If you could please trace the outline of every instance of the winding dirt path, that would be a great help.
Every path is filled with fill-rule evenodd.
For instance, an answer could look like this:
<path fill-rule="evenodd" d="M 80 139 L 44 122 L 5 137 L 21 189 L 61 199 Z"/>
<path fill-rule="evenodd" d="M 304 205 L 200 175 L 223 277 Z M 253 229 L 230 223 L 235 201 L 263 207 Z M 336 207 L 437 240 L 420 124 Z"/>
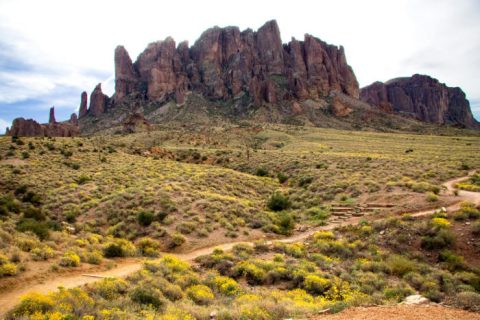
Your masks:
<path fill-rule="evenodd" d="M 118 266 L 107 271 L 97 272 L 93 274 L 60 275 L 56 278 L 47 280 L 49 282 L 43 283 L 38 283 L 15 288 L 10 291 L 0 292 L 0 317 L 4 317 L 6 313 L 18 303 L 20 297 L 29 292 L 49 293 L 58 289 L 58 287 L 71 288 L 98 281 L 100 278 L 111 277 L 125 277 L 141 269 L 143 265 L 143 261 L 135 261 L 119 262 Z M 283 239 L 277 239 L 267 242 L 278 241 L 276 242 L 290 243 L 303 240 L 320 230 L 331 230 L 337 227 L 354 224 L 360 221 L 363 217 L 353 217 L 347 220 L 312 229 Z M 227 250 L 231 249 L 238 244 L 246 244 L 253 245 L 253 242 L 238 241 L 240 242 L 232 242 L 194 250 L 188 253 L 167 253 L 174 255 L 183 260 L 187 261 L 191 261 L 200 256 L 212 253 L 214 249 L 219 248 L 223 250 Z M 448 212 L 454 211 L 460 209 L 460 202 L 467 201 L 480 205 L 480 193 L 458 190 L 458 202 L 446 208 Z M 470 177 L 466 176 L 447 181 L 443 185 L 449 193 L 453 193 L 455 184 Z M 417 217 L 433 214 L 436 209 L 430 209 L 413 213 L 412 216 Z"/>

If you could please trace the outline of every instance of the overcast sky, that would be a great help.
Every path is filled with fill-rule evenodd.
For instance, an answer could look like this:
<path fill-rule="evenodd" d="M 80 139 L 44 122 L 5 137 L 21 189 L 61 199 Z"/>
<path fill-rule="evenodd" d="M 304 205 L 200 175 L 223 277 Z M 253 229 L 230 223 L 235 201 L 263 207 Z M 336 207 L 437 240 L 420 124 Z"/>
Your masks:
<path fill-rule="evenodd" d="M 345 46 L 348 63 L 353 67 L 361 87 L 378 80 L 385 81 L 400 76 L 409 76 L 415 73 L 428 74 L 451 86 L 459 86 L 464 90 L 476 117 L 480 119 L 480 33 L 480 0 L 386 0 L 276 1 L 230 1 L 186 0 L 180 1 L 66 0 L 0 0 L 0 133 L 16 117 L 34 118 L 46 123 L 49 107 L 56 106 L 57 120 L 66 119 L 72 112 L 77 111 L 82 91 L 91 92 L 100 81 L 105 92 L 110 96 L 114 90 L 113 76 L 114 72 L 113 51 L 118 44 L 125 45 L 133 60 L 151 42 L 171 36 L 178 42 L 186 39 L 192 44 L 208 27 L 235 25 L 243 29 L 250 27 L 255 30 L 268 20 L 277 19 L 283 42 L 287 42 L 293 37 L 301 40 L 306 32 L 330 43 Z"/>

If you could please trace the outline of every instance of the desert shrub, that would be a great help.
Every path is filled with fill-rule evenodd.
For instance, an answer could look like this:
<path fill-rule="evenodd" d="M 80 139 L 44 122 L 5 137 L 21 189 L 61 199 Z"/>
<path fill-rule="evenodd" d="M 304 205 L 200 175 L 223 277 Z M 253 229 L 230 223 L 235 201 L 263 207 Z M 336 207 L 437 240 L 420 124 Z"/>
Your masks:
<path fill-rule="evenodd" d="M 174 233 L 171 238 L 169 246 L 171 248 L 179 247 L 180 246 L 186 242 L 186 238 L 182 235 L 179 233 Z"/>
<path fill-rule="evenodd" d="M 288 179 L 288 176 L 281 172 L 280 171 L 277 175 L 277 178 L 280 184 L 281 184 L 285 183 Z"/>
<path fill-rule="evenodd" d="M 83 174 L 81 175 L 77 178 L 75 180 L 76 183 L 80 185 L 82 185 L 87 183 L 92 179 L 88 176 Z"/>
<path fill-rule="evenodd" d="M 50 296 L 41 294 L 39 293 L 33 292 L 25 295 L 21 297 L 20 303 L 14 308 L 12 312 L 13 318 L 20 318 L 23 316 L 27 316 L 32 315 L 36 313 L 45 313 L 53 309 L 54 302 Z"/>
<path fill-rule="evenodd" d="M 85 262 L 89 263 L 90 264 L 98 265 L 102 262 L 103 258 L 102 252 L 97 250 L 93 250 L 85 253 Z"/>
<path fill-rule="evenodd" d="M 248 283 L 252 285 L 256 285 L 264 283 L 267 275 L 265 271 L 261 268 L 250 262 L 246 261 L 242 261 L 234 267 L 232 271 L 233 275 L 238 277 L 245 276 Z"/>
<path fill-rule="evenodd" d="M 23 232 L 31 232 L 38 236 L 40 239 L 45 240 L 43 239 L 48 239 L 50 234 L 49 229 L 47 223 L 43 222 L 40 222 L 30 218 L 25 218 L 20 220 L 17 224 L 17 230 Z"/>
<path fill-rule="evenodd" d="M 80 257 L 75 253 L 71 251 L 69 251 L 65 253 L 64 254 L 60 260 L 59 264 L 64 267 L 76 267 L 80 265 Z"/>
<path fill-rule="evenodd" d="M 435 193 L 431 192 L 427 192 L 426 199 L 429 202 L 434 202 L 438 201 L 438 197 Z"/>
<path fill-rule="evenodd" d="M 330 215 L 330 214 L 327 210 L 317 207 L 312 207 L 307 210 L 307 215 L 312 219 L 316 220 L 320 220 L 322 221 L 327 219 Z"/>
<path fill-rule="evenodd" d="M 458 294 L 457 294 L 455 298 L 457 304 L 462 308 L 474 311 L 479 311 L 480 309 L 480 294 L 475 292 L 462 292 Z"/>
<path fill-rule="evenodd" d="M 442 229 L 443 228 L 448 228 L 452 225 L 451 224 L 447 219 L 439 217 L 434 217 L 431 222 L 432 226 Z"/>
<path fill-rule="evenodd" d="M 17 267 L 15 264 L 8 262 L 0 265 L 0 277 L 8 276 L 12 276 L 16 274 L 17 274 Z"/>
<path fill-rule="evenodd" d="M 35 248 L 30 251 L 33 259 L 34 260 L 36 261 L 47 260 L 54 257 L 55 255 L 55 251 L 54 253 L 53 249 L 46 245 L 43 245 L 43 246 Z"/>
<path fill-rule="evenodd" d="M 228 277 L 222 276 L 218 276 L 214 278 L 214 283 L 215 287 L 218 291 L 219 292 L 227 296 L 234 296 L 238 295 L 241 291 L 241 288 L 239 284 L 233 279 Z"/>
<path fill-rule="evenodd" d="M 23 195 L 22 200 L 24 202 L 28 202 L 34 205 L 40 205 L 42 204 L 42 200 L 40 196 L 34 192 L 32 191 L 28 191 Z"/>
<path fill-rule="evenodd" d="M 299 188 L 300 187 L 304 187 L 312 183 L 313 181 L 313 177 L 301 177 L 298 183 Z"/>
<path fill-rule="evenodd" d="M 291 203 L 287 196 L 286 196 L 279 192 L 275 192 L 270 198 L 267 203 L 267 206 L 270 210 L 275 211 L 281 211 L 286 209 L 290 207 Z"/>
<path fill-rule="evenodd" d="M 295 226 L 295 222 L 293 217 L 290 213 L 282 211 L 278 212 L 275 221 L 275 226 L 278 227 L 273 229 L 274 232 L 279 234 L 288 235 L 292 232 Z"/>
<path fill-rule="evenodd" d="M 196 229 L 197 225 L 193 222 L 182 222 L 176 226 L 176 230 L 183 234 L 189 234 L 193 232 Z"/>
<path fill-rule="evenodd" d="M 323 277 L 314 274 L 310 274 L 305 277 L 305 278 L 303 282 L 303 287 L 309 292 L 316 295 L 320 295 L 327 291 L 331 286 L 331 282 L 327 279 Z"/>
<path fill-rule="evenodd" d="M 141 239 L 136 243 L 136 245 L 141 255 L 150 257 L 154 257 L 158 256 L 158 251 L 160 247 L 160 244 L 155 240 L 151 238 L 146 237 Z"/>
<path fill-rule="evenodd" d="M 263 167 L 260 167 L 259 169 L 258 167 L 255 174 L 258 176 L 259 176 L 263 177 L 268 176 L 269 173 L 267 169 Z"/>
<path fill-rule="evenodd" d="M 478 221 L 474 221 L 476 222 L 472 223 L 471 228 L 472 226 L 472 233 L 476 235 L 480 235 L 480 220 Z"/>
<path fill-rule="evenodd" d="M 43 221 L 47 218 L 41 208 L 39 208 L 29 205 L 24 211 L 24 218 L 28 218 L 33 219 L 39 221 Z"/>
<path fill-rule="evenodd" d="M 22 160 L 23 159 L 27 159 L 31 157 L 30 156 L 29 152 L 25 151 L 23 151 L 21 155 Z"/>
<path fill-rule="evenodd" d="M 113 278 L 106 278 L 94 284 L 93 289 L 94 292 L 99 295 L 103 298 L 107 300 L 113 300 L 118 298 L 122 295 L 126 293 L 128 288 L 128 284 L 125 280 L 121 279 Z"/>
<path fill-rule="evenodd" d="M 391 274 L 401 277 L 402 277 L 406 274 L 414 270 L 415 270 L 415 263 L 412 261 L 400 255 L 390 255 L 386 260 L 386 264 Z"/>
<path fill-rule="evenodd" d="M 8 212 L 20 213 L 21 207 L 19 203 L 15 198 L 10 195 L 5 195 L 7 196 L 0 197 L 0 207 L 2 208 L 4 215 L 8 214 Z"/>
<path fill-rule="evenodd" d="M 145 211 L 141 210 L 137 215 L 137 220 L 140 225 L 144 226 L 148 226 L 152 223 L 154 219 L 154 215 L 152 212 L 148 211 Z"/>
<path fill-rule="evenodd" d="M 397 301 L 398 302 L 400 301 L 407 296 L 410 295 L 414 294 L 416 292 L 407 284 L 403 283 L 399 283 L 395 285 L 390 287 L 385 288 L 383 292 L 386 299 L 391 300 Z"/>
<path fill-rule="evenodd" d="M 451 231 L 446 229 L 441 229 L 436 234 L 432 235 L 425 236 L 421 238 L 421 247 L 428 250 L 443 249 L 448 247 L 452 245 L 455 241 L 455 235 Z"/>
<path fill-rule="evenodd" d="M 138 285 L 132 289 L 129 293 L 131 300 L 139 304 L 148 305 L 158 310 L 163 310 L 166 305 L 167 301 L 163 296 L 160 290 L 148 285 Z"/>
<path fill-rule="evenodd" d="M 449 270 L 455 271 L 456 270 L 462 269 L 466 266 L 465 265 L 463 257 L 457 255 L 451 251 L 449 250 L 442 250 L 439 254 L 438 258 L 440 262 L 443 262 Z"/>
<path fill-rule="evenodd" d="M 182 289 L 183 288 L 176 284 L 173 284 L 164 279 L 159 279 L 155 284 L 156 287 L 160 288 L 161 291 L 166 298 L 172 302 L 180 300 L 184 297 L 184 294 Z"/>
<path fill-rule="evenodd" d="M 186 290 L 186 292 L 187 296 L 197 304 L 202 305 L 206 305 L 212 302 L 214 298 L 214 295 L 212 291 L 208 286 L 202 285 L 195 285 L 190 287 Z"/>
<path fill-rule="evenodd" d="M 103 252 L 105 257 L 109 258 L 116 257 L 121 257 L 132 256 L 134 255 L 136 250 L 134 245 L 129 241 L 125 239 L 113 239 L 113 240 L 107 243 L 103 248 Z"/>

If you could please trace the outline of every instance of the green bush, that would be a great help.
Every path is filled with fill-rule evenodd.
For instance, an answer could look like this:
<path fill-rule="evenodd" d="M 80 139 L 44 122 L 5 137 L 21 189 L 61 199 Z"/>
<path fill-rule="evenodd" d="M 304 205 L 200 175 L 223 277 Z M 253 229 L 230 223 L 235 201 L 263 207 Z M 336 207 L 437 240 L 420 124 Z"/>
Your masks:
<path fill-rule="evenodd" d="M 275 211 L 281 211 L 286 209 L 290 207 L 291 204 L 287 196 L 286 196 L 279 192 L 275 192 L 270 198 L 267 203 L 267 206 L 270 210 Z"/>
<path fill-rule="evenodd" d="M 436 235 L 430 236 L 431 235 L 422 237 L 421 242 L 421 247 L 428 250 L 443 249 L 448 247 L 452 245 L 455 241 L 455 235 L 449 230 L 443 229 L 438 231 Z"/>
<path fill-rule="evenodd" d="M 170 245 L 169 243 L 170 248 L 174 248 L 180 246 L 186 242 L 186 238 L 179 233 L 174 233 L 171 238 Z"/>
<path fill-rule="evenodd" d="M 307 212 L 308 217 L 309 217 L 314 220 L 319 220 L 323 221 L 327 219 L 330 215 L 330 213 L 326 210 L 319 207 L 312 207 L 308 209 Z"/>
<path fill-rule="evenodd" d="M 160 247 L 160 245 L 157 240 L 155 240 L 151 238 L 146 237 L 141 239 L 136 243 L 137 248 L 138 248 L 141 255 L 150 257 L 154 257 L 158 256 L 159 252 L 158 251 Z"/>
<path fill-rule="evenodd" d="M 83 174 L 81 175 L 77 178 L 75 180 L 76 183 L 80 185 L 82 185 L 87 183 L 92 179 L 88 176 Z"/>
<path fill-rule="evenodd" d="M 44 240 L 49 238 L 50 232 L 47 223 L 43 222 L 40 222 L 30 218 L 24 218 L 19 221 L 17 225 L 17 230 L 22 232 L 26 232 L 29 231 L 37 235 L 40 239 Z"/>
<path fill-rule="evenodd" d="M 152 306 L 154 308 L 158 310 L 162 310 L 165 308 L 167 301 L 163 296 L 160 290 L 148 285 L 139 285 L 131 290 L 130 295 L 131 300 L 139 304 Z"/>
<path fill-rule="evenodd" d="M 451 251 L 449 250 L 444 250 L 440 252 L 438 257 L 439 261 L 444 263 L 448 269 L 452 271 L 464 269 L 465 265 L 463 257 L 457 255 Z"/>
<path fill-rule="evenodd" d="M 34 205 L 40 205 L 42 204 L 42 200 L 40 196 L 34 192 L 32 191 L 27 191 L 22 198 L 23 203 L 24 202 L 28 202 Z"/>
<path fill-rule="evenodd" d="M 154 216 L 152 212 L 148 211 L 140 211 L 137 216 L 137 220 L 141 226 L 148 226 L 153 222 L 154 218 Z"/>
<path fill-rule="evenodd" d="M 280 184 L 281 184 L 285 183 L 288 179 L 288 176 L 280 172 L 277 175 L 278 180 Z"/>
<path fill-rule="evenodd" d="M 267 169 L 262 167 L 261 168 L 257 168 L 256 173 L 257 176 L 263 177 L 268 176 L 269 173 Z"/>
<path fill-rule="evenodd" d="M 134 245 L 129 241 L 125 239 L 113 239 L 115 240 L 109 242 L 104 246 L 103 250 L 104 256 L 108 258 L 117 257 L 121 257 L 132 256 L 134 255 L 136 250 Z"/>
<path fill-rule="evenodd" d="M 401 277 L 410 272 L 415 270 L 415 263 L 412 261 L 400 255 L 390 255 L 386 260 L 386 264 L 391 274 Z"/>

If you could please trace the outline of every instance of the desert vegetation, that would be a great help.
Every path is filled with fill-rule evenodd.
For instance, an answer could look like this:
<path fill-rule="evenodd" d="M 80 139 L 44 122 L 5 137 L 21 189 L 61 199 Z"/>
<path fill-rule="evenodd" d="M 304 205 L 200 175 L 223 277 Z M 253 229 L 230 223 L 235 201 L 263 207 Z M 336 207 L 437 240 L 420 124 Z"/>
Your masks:
<path fill-rule="evenodd" d="M 59 317 L 114 319 L 124 318 L 205 319 L 215 309 L 219 319 L 274 319 L 312 313 L 326 309 L 334 311 L 353 305 L 396 302 L 417 291 L 433 300 L 471 309 L 478 297 L 478 263 L 468 257 L 460 243 L 477 239 L 480 233 L 478 208 L 465 202 L 457 212 L 416 220 L 404 214 L 426 208 L 439 208 L 458 201 L 457 196 L 446 192 L 440 183 L 452 178 L 464 176 L 480 167 L 480 158 L 470 156 L 480 152 L 479 138 L 459 136 L 424 136 L 401 133 L 356 132 L 291 126 L 238 124 L 231 126 L 192 129 L 178 128 L 159 128 L 155 131 L 133 134 L 67 138 L 0 138 L 0 290 L 8 290 L 37 271 L 46 275 L 108 268 L 125 258 L 136 257 L 147 261 L 142 271 L 125 279 L 107 279 L 83 288 L 66 289 L 47 295 L 32 294 L 24 298 L 14 311 L 14 315 L 41 319 Z M 332 232 L 319 232 L 304 242 L 267 244 L 260 240 L 254 247 L 238 245 L 231 252 L 219 250 L 190 264 L 163 253 L 179 253 L 226 242 L 284 237 L 351 217 L 362 219 L 360 224 Z M 457 185 L 458 189 L 476 191 L 478 173 Z"/>

